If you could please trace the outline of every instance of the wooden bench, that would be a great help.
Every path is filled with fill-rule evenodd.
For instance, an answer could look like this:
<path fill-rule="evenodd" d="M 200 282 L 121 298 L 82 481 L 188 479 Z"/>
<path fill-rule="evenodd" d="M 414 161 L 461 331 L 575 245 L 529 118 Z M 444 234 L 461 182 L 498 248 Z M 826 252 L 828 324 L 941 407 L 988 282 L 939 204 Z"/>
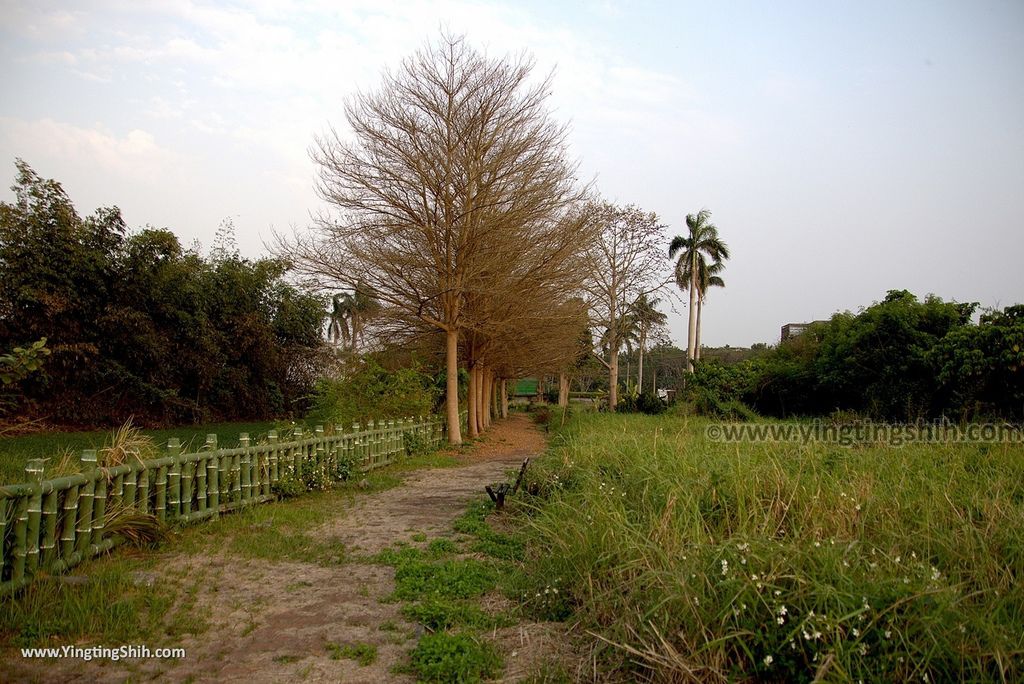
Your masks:
<path fill-rule="evenodd" d="M 513 486 L 506 482 L 500 483 L 495 483 L 485 486 L 486 491 L 496 506 L 496 509 L 503 509 L 506 496 L 513 495 L 518 491 L 523 479 L 530 460 L 528 456 L 523 462 Z"/>

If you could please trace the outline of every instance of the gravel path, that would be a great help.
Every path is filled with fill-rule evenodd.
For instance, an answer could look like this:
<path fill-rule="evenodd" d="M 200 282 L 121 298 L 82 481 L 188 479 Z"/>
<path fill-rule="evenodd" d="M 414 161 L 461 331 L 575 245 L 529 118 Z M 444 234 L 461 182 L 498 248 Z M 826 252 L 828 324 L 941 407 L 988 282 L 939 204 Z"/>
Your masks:
<path fill-rule="evenodd" d="M 0 680 L 51 682 L 191 681 L 196 682 L 405 682 L 413 679 L 391 672 L 415 644 L 419 628 L 399 616 L 399 605 L 379 601 L 393 590 L 393 568 L 355 561 L 329 567 L 312 564 L 245 559 L 223 553 L 215 556 L 180 555 L 170 558 L 167 567 L 202 572 L 208 583 L 204 591 L 216 604 L 209 631 L 182 641 L 188 655 L 184 660 L 98 661 L 87 663 L 69 660 L 33 661 L 16 657 L 8 659 Z M 399 541 L 411 542 L 422 533 L 429 539 L 450 532 L 452 521 L 464 511 L 468 502 L 483 495 L 483 485 L 505 479 L 505 473 L 544 448 L 544 436 L 522 415 L 496 423 L 459 467 L 412 471 L 397 488 L 354 498 L 350 506 L 324 521 L 314 534 L 342 543 L 347 554 L 368 556 Z M 332 659 L 327 644 L 368 643 L 377 646 L 377 661 L 365 667 L 349 659 Z"/>

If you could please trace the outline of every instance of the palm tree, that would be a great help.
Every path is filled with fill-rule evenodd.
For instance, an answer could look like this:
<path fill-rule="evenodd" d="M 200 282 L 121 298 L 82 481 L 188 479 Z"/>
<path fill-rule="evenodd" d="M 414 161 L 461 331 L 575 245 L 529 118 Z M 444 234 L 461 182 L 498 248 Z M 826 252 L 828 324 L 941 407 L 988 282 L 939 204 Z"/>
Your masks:
<path fill-rule="evenodd" d="M 352 351 L 356 352 L 357 342 L 365 342 L 365 329 L 367 322 L 377 315 L 380 310 L 380 305 L 371 289 L 361 282 L 356 285 L 349 301 L 349 318 L 352 335 Z"/>
<path fill-rule="evenodd" d="M 669 250 L 669 258 L 679 255 L 675 270 L 676 281 L 681 290 L 689 290 L 689 313 L 687 355 L 689 372 L 693 372 L 694 366 L 697 324 L 697 298 L 699 293 L 700 273 L 708 268 L 706 256 L 716 263 L 729 258 L 728 246 L 719 237 L 717 227 L 710 223 L 711 213 L 707 210 L 702 210 L 696 214 L 688 214 L 685 221 L 690 232 L 685 236 L 679 235 L 672 240 Z"/>
<path fill-rule="evenodd" d="M 649 298 L 647 294 L 642 294 L 631 306 L 631 314 L 636 322 L 639 352 L 638 373 L 638 390 L 642 393 L 643 377 L 644 353 L 648 335 L 652 328 L 667 323 L 667 315 L 657 310 L 657 305 L 661 302 L 660 298 Z"/>
<path fill-rule="evenodd" d="M 336 346 L 347 347 L 350 333 L 348 324 L 347 303 L 348 294 L 337 294 L 332 297 L 332 309 L 329 315 L 328 332 L 328 339 Z"/>
<path fill-rule="evenodd" d="M 710 287 L 725 287 L 724 280 L 717 274 L 724 270 L 724 264 L 720 261 L 716 261 L 704 268 L 698 279 L 698 291 L 696 329 L 696 338 L 695 359 L 699 361 L 701 357 L 701 317 L 703 302 Z"/>
<path fill-rule="evenodd" d="M 330 338 L 336 345 L 340 343 L 343 348 L 349 346 L 351 351 L 356 352 L 359 341 L 365 341 L 365 324 L 379 312 L 380 307 L 371 290 L 360 282 L 352 293 L 343 293 L 336 295 L 332 298 L 332 311 L 330 315 L 328 332 Z"/>

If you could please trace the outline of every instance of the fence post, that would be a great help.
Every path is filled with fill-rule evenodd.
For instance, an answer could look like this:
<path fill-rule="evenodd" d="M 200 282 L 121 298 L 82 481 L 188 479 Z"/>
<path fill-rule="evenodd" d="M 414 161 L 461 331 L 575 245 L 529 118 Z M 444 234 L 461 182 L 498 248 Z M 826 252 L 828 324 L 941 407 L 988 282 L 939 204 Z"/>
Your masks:
<path fill-rule="evenodd" d="M 219 453 L 217 449 L 217 435 L 212 433 L 206 435 L 206 446 L 210 452 L 210 456 L 207 462 L 207 507 L 212 510 L 212 517 L 215 519 L 219 518 L 220 492 L 219 472 L 220 468 L 220 462 Z"/>
<path fill-rule="evenodd" d="M 167 496 L 168 482 L 168 469 L 166 465 L 162 465 L 157 468 L 154 484 L 156 489 L 154 513 L 157 519 L 163 522 L 166 520 Z"/>
<path fill-rule="evenodd" d="M 56 538 L 56 529 L 58 514 L 58 493 L 56 489 L 52 489 L 43 496 L 43 541 L 40 551 L 40 566 L 47 567 L 55 560 L 59 551 Z"/>
<path fill-rule="evenodd" d="M 27 526 L 26 530 L 27 544 L 26 574 L 32 576 L 39 564 L 40 550 L 39 546 L 42 509 L 42 501 L 41 484 L 44 468 L 44 461 L 40 459 L 31 459 L 26 465 L 25 472 L 27 481 L 33 485 L 33 491 L 29 496 L 27 510 Z"/>
<path fill-rule="evenodd" d="M 102 538 L 105 527 L 106 506 L 108 483 L 107 477 L 102 473 L 98 473 L 94 492 L 93 511 L 92 537 L 91 541 L 92 545 L 98 545 Z"/>
<path fill-rule="evenodd" d="M 374 466 L 374 439 L 375 421 L 371 419 L 366 422 L 364 429 L 366 435 L 364 441 L 364 459 L 366 463 L 366 467 L 367 471 L 372 470 Z"/>
<path fill-rule="evenodd" d="M 60 556 L 67 560 L 74 553 L 76 529 L 79 505 L 79 485 L 72 485 L 66 492 L 64 500 L 64 518 L 61 537 L 61 549 Z"/>
<path fill-rule="evenodd" d="M 124 505 L 123 500 L 124 478 L 124 474 L 117 474 L 114 478 L 111 484 L 111 488 L 108 494 L 108 505 L 111 509 L 120 510 Z"/>
<path fill-rule="evenodd" d="M 301 469 L 305 456 L 305 445 L 295 444 L 290 449 L 293 468 L 293 476 L 301 481 Z M 292 438 L 292 442 L 300 442 L 304 437 L 302 427 L 297 427 L 293 429 Z"/>
<path fill-rule="evenodd" d="M 13 559 L 11 580 L 19 585 L 25 578 L 25 570 L 27 558 L 27 537 L 29 497 L 22 495 L 15 500 L 14 521 L 13 531 L 14 535 L 14 546 L 12 552 Z"/>
<path fill-rule="evenodd" d="M 179 503 L 180 515 L 186 519 L 192 513 L 192 501 L 194 488 L 199 485 L 195 480 L 195 472 L 197 461 L 178 456 L 181 463 L 181 495 Z"/>
<path fill-rule="evenodd" d="M 326 471 L 327 451 L 324 442 L 324 429 L 323 425 L 317 425 L 314 429 L 314 434 L 316 441 L 314 446 L 315 450 L 315 464 L 316 471 L 321 478 L 325 477 Z"/>
<path fill-rule="evenodd" d="M 150 488 L 149 483 L 150 471 L 143 467 L 136 471 L 137 484 L 136 489 L 137 510 L 145 514 L 150 512 L 150 505 L 149 501 L 150 495 Z"/>
<path fill-rule="evenodd" d="M 239 473 L 241 497 L 242 500 L 248 500 L 252 498 L 252 455 L 249 451 L 250 445 L 250 440 L 248 432 L 242 432 L 239 436 L 239 447 L 245 450 L 240 459 L 240 473 Z"/>
<path fill-rule="evenodd" d="M 87 482 L 83 486 L 80 493 L 76 549 L 81 560 L 88 557 L 88 547 L 91 541 L 93 514 L 93 501 L 97 474 L 96 469 L 97 458 L 95 449 L 89 449 L 82 452 L 81 456 L 82 468 L 87 478 Z"/>
<path fill-rule="evenodd" d="M 269 494 L 269 485 L 278 481 L 280 476 L 278 447 L 277 449 L 278 439 L 278 434 L 276 430 L 269 431 L 267 439 L 272 448 L 269 453 L 269 463 L 268 470 L 270 474 L 268 485 L 268 489 L 265 493 Z"/>
<path fill-rule="evenodd" d="M 168 509 L 168 517 L 173 519 L 178 517 L 181 512 L 180 508 L 181 496 L 181 462 L 180 457 L 181 449 L 180 440 L 177 438 L 169 438 L 167 445 L 167 449 L 168 455 L 174 459 L 169 472 L 169 480 L 168 484 L 169 490 L 167 503 Z"/>

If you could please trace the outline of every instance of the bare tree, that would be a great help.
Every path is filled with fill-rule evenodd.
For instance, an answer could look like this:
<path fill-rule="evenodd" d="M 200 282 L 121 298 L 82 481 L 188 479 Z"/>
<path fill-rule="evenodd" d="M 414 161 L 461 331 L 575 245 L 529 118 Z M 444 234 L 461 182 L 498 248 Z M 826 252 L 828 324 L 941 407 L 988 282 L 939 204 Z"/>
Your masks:
<path fill-rule="evenodd" d="M 664 277 L 665 261 L 665 228 L 653 212 L 645 212 L 633 205 L 621 207 L 605 202 L 590 204 L 590 215 L 600 230 L 587 253 L 589 276 L 583 285 L 587 293 L 592 327 L 602 339 L 607 356 L 594 352 L 609 371 L 609 410 L 615 410 L 618 398 L 618 356 L 622 343 L 621 335 L 623 318 L 627 315 L 630 305 L 638 299 L 661 289 L 670 281 Z"/>
<path fill-rule="evenodd" d="M 447 375 L 447 409 L 451 442 L 460 443 L 457 390 L 458 347 L 467 325 L 467 301 L 495 271 L 521 269 L 523 241 L 557 226 L 582 193 L 575 184 L 575 165 L 566 158 L 565 127 L 552 121 L 546 109 L 551 77 L 530 84 L 532 61 L 524 56 L 493 60 L 467 46 L 463 38 L 444 37 L 407 58 L 395 72 L 385 73 L 380 89 L 354 97 L 344 110 L 354 135 L 349 141 L 334 130 L 317 139 L 311 154 L 319 169 L 318 194 L 339 211 L 339 216 L 320 216 L 314 230 L 278 242 L 279 250 L 311 284 L 327 288 L 352 287 L 361 282 L 372 291 L 385 312 L 400 313 L 444 332 Z"/>

